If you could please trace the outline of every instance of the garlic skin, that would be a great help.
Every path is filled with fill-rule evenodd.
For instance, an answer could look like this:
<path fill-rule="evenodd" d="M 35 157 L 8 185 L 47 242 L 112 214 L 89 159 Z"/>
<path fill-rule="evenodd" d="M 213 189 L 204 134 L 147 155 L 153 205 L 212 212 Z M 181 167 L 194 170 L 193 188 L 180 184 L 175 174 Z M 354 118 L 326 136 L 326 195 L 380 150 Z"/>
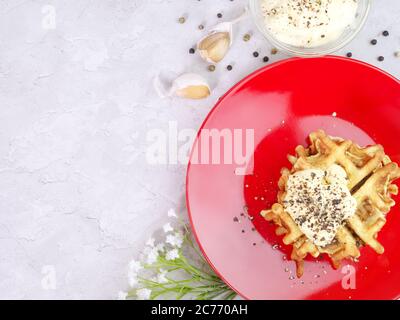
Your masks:
<path fill-rule="evenodd" d="M 207 35 L 201 39 L 197 44 L 197 48 L 200 55 L 204 60 L 210 63 L 218 63 L 224 58 L 232 44 L 233 40 L 233 26 L 240 21 L 247 17 L 248 17 L 248 8 L 246 7 L 244 11 L 240 16 L 233 20 L 229 22 L 222 22 L 211 28 Z"/>
<path fill-rule="evenodd" d="M 166 90 L 164 86 L 161 83 L 159 77 L 156 77 L 154 82 L 155 88 L 159 95 L 164 98 L 167 97 L 176 96 L 187 99 L 193 99 L 195 100 L 207 98 L 211 94 L 211 90 L 209 85 L 207 81 L 201 76 L 197 74 L 193 73 L 185 73 L 180 76 L 174 80 L 169 90 Z"/>

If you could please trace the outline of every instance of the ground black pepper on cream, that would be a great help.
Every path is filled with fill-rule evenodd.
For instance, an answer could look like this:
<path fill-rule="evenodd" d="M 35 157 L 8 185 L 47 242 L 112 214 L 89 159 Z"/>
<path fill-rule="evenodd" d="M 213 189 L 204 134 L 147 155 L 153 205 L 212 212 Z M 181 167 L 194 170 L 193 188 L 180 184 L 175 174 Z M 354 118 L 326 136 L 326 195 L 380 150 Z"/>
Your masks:
<path fill-rule="evenodd" d="M 277 40 L 290 45 L 302 47 L 316 47 L 338 39 L 342 34 L 355 20 L 358 7 L 358 0 L 263 0 L 261 3 L 261 9 L 264 16 L 265 26 Z"/>
<path fill-rule="evenodd" d="M 304 234 L 315 244 L 322 247 L 327 245 L 332 242 L 340 225 L 354 214 L 356 210 L 357 204 L 356 200 L 352 197 L 347 186 L 347 175 L 343 168 L 337 165 L 332 165 L 326 170 L 314 169 L 310 169 L 297 172 L 290 176 L 287 182 L 286 189 L 287 192 L 283 202 L 286 210 L 298 225 Z"/>

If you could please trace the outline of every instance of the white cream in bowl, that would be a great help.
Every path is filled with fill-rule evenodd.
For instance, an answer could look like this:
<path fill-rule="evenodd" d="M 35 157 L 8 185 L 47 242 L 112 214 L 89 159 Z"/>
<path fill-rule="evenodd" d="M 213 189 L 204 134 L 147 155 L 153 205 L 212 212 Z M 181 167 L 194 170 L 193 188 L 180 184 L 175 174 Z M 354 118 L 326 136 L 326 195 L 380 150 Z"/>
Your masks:
<path fill-rule="evenodd" d="M 320 46 L 336 40 L 341 36 L 346 29 L 353 24 L 356 18 L 359 0 L 261 0 L 261 8 L 265 25 L 271 35 L 281 42 L 297 47 L 312 48 Z"/>

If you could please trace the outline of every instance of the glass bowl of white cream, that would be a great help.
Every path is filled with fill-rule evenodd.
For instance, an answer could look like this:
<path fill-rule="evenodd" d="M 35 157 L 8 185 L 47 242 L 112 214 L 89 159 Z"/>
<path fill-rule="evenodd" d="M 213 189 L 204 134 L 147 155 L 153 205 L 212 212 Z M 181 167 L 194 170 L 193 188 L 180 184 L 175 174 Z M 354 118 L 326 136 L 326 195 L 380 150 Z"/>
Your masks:
<path fill-rule="evenodd" d="M 367 18 L 369 12 L 371 0 L 250 0 L 249 7 L 256 24 L 258 28 L 271 43 L 278 48 L 292 55 L 307 57 L 320 56 L 332 53 L 340 49 L 350 42 L 362 28 Z"/>

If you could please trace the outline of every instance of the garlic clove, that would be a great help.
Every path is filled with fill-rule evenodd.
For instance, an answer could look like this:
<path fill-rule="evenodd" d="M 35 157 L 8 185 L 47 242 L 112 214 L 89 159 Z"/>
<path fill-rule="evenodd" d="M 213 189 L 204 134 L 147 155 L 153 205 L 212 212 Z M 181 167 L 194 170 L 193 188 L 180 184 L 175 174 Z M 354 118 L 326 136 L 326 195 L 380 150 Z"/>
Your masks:
<path fill-rule="evenodd" d="M 232 43 L 233 29 L 233 23 L 231 22 L 222 22 L 211 28 L 208 34 L 209 35 L 211 35 L 217 33 L 227 33 L 229 37 L 229 45 L 233 44 Z M 206 35 L 205 39 L 207 37 Z"/>
<path fill-rule="evenodd" d="M 205 60 L 211 63 L 217 63 L 221 61 L 225 56 L 230 48 L 231 38 L 229 33 L 225 32 L 218 32 L 211 34 L 198 44 L 198 48 L 200 56 Z"/>
<path fill-rule="evenodd" d="M 228 51 L 232 43 L 232 38 L 233 34 L 232 27 L 232 23 L 226 22 L 219 24 L 211 29 L 207 36 L 206 36 L 199 41 L 197 45 L 198 50 L 201 57 L 208 62 L 213 63 L 218 63 L 224 58 Z"/>
<path fill-rule="evenodd" d="M 209 96 L 210 95 L 210 91 L 209 87 L 202 85 L 197 85 L 195 86 L 189 86 L 185 88 L 177 90 L 176 93 L 177 96 L 188 99 L 203 99 Z"/>
<path fill-rule="evenodd" d="M 240 16 L 233 20 L 229 22 L 222 22 L 211 28 L 207 35 L 200 40 L 197 44 L 198 51 L 201 57 L 208 62 L 213 63 L 218 63 L 224 58 L 233 42 L 233 26 L 240 21 L 249 16 L 247 6 L 244 11 Z"/>
<path fill-rule="evenodd" d="M 156 90 L 160 97 L 164 97 L 177 96 L 182 98 L 191 99 L 203 99 L 208 97 L 211 93 L 210 87 L 205 79 L 201 76 L 197 74 L 193 73 L 187 73 L 180 76 L 174 80 L 169 90 L 166 89 L 164 85 L 162 85 L 158 76 L 154 80 L 154 85 Z"/>
<path fill-rule="evenodd" d="M 205 79 L 201 76 L 197 74 L 193 73 L 187 73 L 178 77 L 173 83 L 172 87 L 170 91 L 171 93 L 183 98 L 192 99 L 202 99 L 208 97 L 211 93 L 210 87 Z"/>

